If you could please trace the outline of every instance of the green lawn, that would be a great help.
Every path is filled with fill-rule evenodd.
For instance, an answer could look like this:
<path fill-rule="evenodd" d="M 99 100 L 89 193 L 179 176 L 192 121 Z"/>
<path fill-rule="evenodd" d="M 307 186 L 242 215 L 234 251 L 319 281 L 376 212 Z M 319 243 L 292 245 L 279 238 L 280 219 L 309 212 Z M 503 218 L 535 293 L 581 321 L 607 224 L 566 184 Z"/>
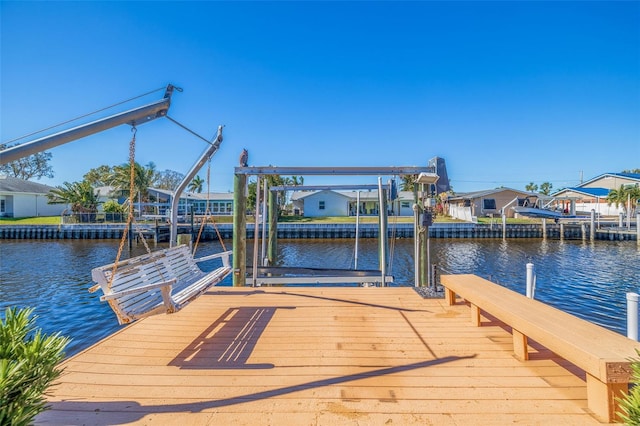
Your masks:
<path fill-rule="evenodd" d="M 317 217 L 313 218 L 296 216 L 284 216 L 279 219 L 279 223 L 355 223 L 356 217 Z M 10 218 L 0 218 L 0 225 L 57 225 L 61 223 L 60 215 L 50 217 Z M 391 216 L 387 219 L 389 224 L 398 223 L 413 223 L 414 217 L 395 217 Z M 509 218 L 506 223 L 515 224 L 537 223 L 541 220 L 523 218 L 517 219 Z M 491 218 L 479 217 L 478 222 L 482 224 L 496 223 L 501 223 L 501 218 Z M 216 216 L 214 219 L 216 223 L 233 223 L 233 216 Z M 360 218 L 360 223 L 378 223 L 378 217 L 366 216 Z M 449 223 L 452 222 L 462 222 L 448 217 L 436 217 L 435 222 Z M 247 223 L 254 223 L 255 217 L 247 217 Z"/>
<path fill-rule="evenodd" d="M 17 218 L 0 218 L 0 225 L 59 225 L 61 222 L 61 216 L 52 216 L 48 217 L 44 217 L 39 217 Z"/>

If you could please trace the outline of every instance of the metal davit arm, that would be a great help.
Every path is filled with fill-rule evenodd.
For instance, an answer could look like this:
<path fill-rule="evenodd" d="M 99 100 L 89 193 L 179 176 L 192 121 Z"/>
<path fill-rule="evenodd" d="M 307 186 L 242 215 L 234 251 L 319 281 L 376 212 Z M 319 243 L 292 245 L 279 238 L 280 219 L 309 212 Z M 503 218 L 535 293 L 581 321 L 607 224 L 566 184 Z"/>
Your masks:
<path fill-rule="evenodd" d="M 127 124 L 136 126 L 166 115 L 170 106 L 171 95 L 175 87 L 172 85 L 168 85 L 163 99 L 150 104 L 121 113 L 117 114 L 66 130 L 9 148 L 0 152 L 0 165 L 8 163 L 87 136 L 103 131 L 122 124 Z"/>
<path fill-rule="evenodd" d="M 223 139 L 222 134 L 223 125 L 220 125 L 213 142 L 205 150 L 201 155 L 196 163 L 192 167 L 182 181 L 175 190 L 172 200 L 171 207 L 170 243 L 170 247 L 174 247 L 177 239 L 177 224 L 179 200 L 181 195 L 205 163 L 209 159 L 216 153 Z"/>

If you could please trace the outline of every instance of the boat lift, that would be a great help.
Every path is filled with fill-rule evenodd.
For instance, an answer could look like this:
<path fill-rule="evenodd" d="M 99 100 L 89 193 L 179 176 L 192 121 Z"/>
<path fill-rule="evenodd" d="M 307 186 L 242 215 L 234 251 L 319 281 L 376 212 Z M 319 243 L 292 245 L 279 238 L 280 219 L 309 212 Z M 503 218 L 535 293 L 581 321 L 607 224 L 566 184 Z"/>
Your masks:
<path fill-rule="evenodd" d="M 387 225 L 386 190 L 382 185 L 380 176 L 377 185 L 297 186 L 289 187 L 275 186 L 268 189 L 269 221 L 268 253 L 266 265 L 258 266 L 258 237 L 260 194 L 260 180 L 267 175 L 301 176 L 312 175 L 320 176 L 335 175 L 418 175 L 421 179 L 418 183 L 434 183 L 439 177 L 432 171 L 432 167 L 275 167 L 271 166 L 257 167 L 240 166 L 235 168 L 234 188 L 233 253 L 233 286 L 247 286 L 246 243 L 246 188 L 248 176 L 254 175 L 258 177 L 258 184 L 256 190 L 256 219 L 254 231 L 254 246 L 252 270 L 250 277 L 252 286 L 275 284 L 306 284 L 375 283 L 384 286 L 393 281 L 393 277 L 387 274 Z M 277 244 L 277 220 L 276 191 L 293 188 L 300 189 L 379 189 L 379 248 L 380 270 L 361 270 L 327 269 L 294 267 L 282 268 L 273 266 Z M 420 256 L 415 258 L 416 270 L 428 269 L 418 263 L 424 258 Z M 266 228 L 263 224 L 263 235 Z M 414 209 L 417 215 L 419 210 Z"/>

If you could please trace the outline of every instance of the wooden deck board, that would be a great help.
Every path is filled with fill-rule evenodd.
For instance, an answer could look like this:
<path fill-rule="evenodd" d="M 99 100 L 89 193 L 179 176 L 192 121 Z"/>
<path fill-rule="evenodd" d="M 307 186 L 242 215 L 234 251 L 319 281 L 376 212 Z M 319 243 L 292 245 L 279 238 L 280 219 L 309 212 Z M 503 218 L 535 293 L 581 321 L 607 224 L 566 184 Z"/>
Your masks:
<path fill-rule="evenodd" d="M 48 398 L 52 408 L 37 418 L 40 424 L 151 424 L 253 425 L 432 424 L 442 425 L 479 424 L 601 424 L 587 411 L 586 388 L 583 372 L 541 347 L 526 364 L 514 358 L 508 328 L 497 322 L 478 328 L 470 325 L 467 305 L 447 306 L 442 299 L 423 299 L 411 288 L 272 288 L 214 288 L 176 314 L 150 317 L 125 328 L 63 363 L 65 371 Z"/>

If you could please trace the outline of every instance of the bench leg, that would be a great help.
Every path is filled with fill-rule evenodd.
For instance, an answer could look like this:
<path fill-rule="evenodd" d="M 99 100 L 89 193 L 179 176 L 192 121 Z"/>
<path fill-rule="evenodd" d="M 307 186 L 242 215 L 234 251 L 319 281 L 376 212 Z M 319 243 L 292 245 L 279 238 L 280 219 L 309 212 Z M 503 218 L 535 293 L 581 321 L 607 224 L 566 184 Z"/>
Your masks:
<path fill-rule="evenodd" d="M 586 375 L 587 387 L 588 407 L 594 414 L 600 420 L 608 423 L 622 420 L 616 415 L 619 408 L 615 397 L 621 397 L 628 392 L 628 383 L 604 383 L 597 378 L 587 373 Z"/>
<path fill-rule="evenodd" d="M 480 308 L 473 304 L 470 305 L 471 311 L 471 321 L 474 326 L 481 326 L 481 313 Z"/>
<path fill-rule="evenodd" d="M 447 304 L 447 305 L 451 306 L 455 304 L 456 298 L 456 293 L 451 290 L 447 288 L 445 288 L 445 300 Z"/>
<path fill-rule="evenodd" d="M 516 358 L 522 361 L 525 361 L 529 359 L 528 352 L 528 345 L 527 336 L 526 336 L 515 329 L 512 329 L 512 333 L 514 352 Z"/>

